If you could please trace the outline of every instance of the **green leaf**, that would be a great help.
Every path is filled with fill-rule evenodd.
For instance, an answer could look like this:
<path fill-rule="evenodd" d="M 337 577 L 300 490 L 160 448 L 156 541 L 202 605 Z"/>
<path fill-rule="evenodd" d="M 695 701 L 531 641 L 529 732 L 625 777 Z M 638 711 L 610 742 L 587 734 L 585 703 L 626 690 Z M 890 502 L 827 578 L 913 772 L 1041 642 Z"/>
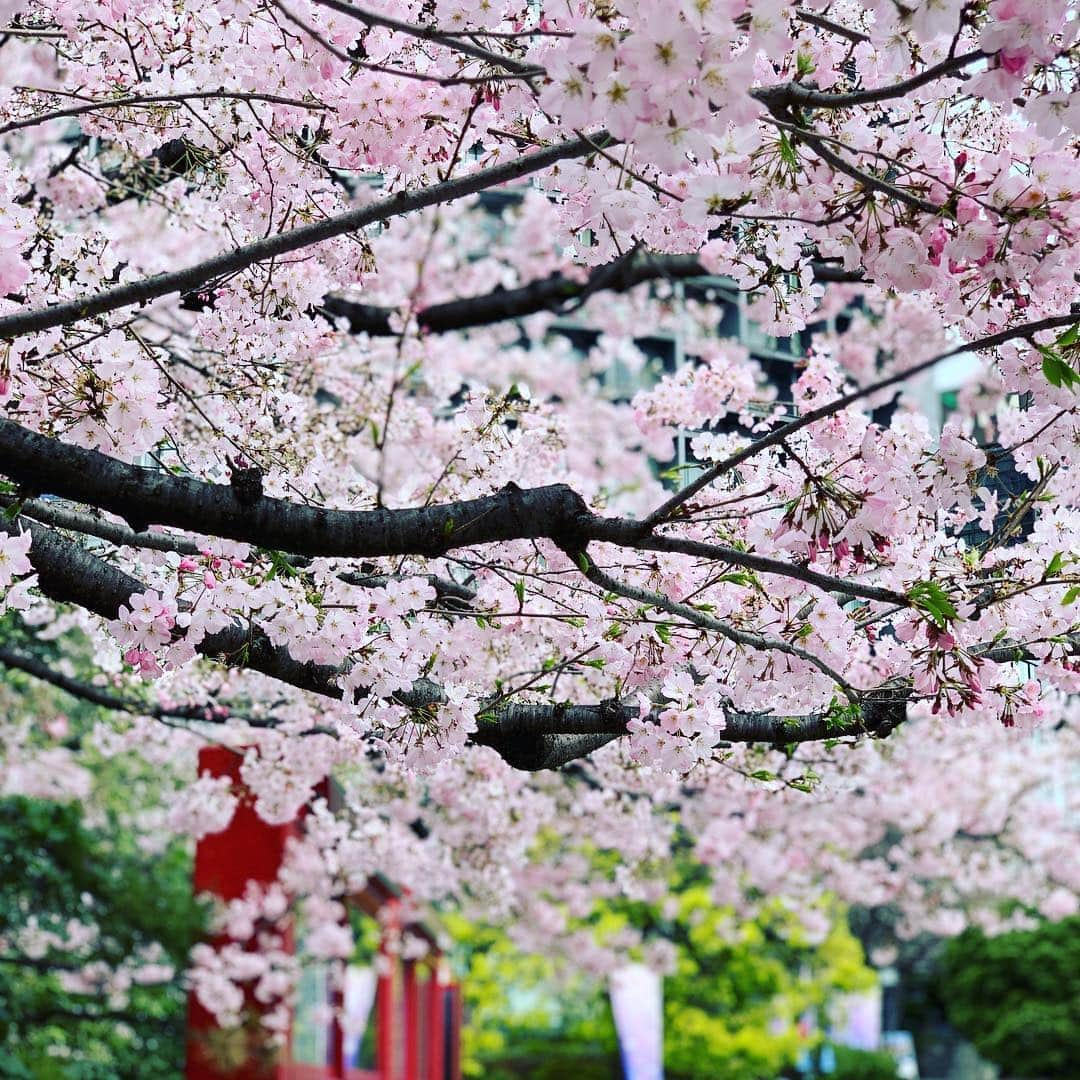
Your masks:
<path fill-rule="evenodd" d="M 909 590 L 907 596 L 912 605 L 927 614 L 939 627 L 944 628 L 950 620 L 958 619 L 958 613 L 942 587 L 934 581 L 916 582 Z"/>
<path fill-rule="evenodd" d="M 665 645 L 670 644 L 672 635 L 670 624 L 666 623 L 656 623 L 655 628 L 657 636 Z"/>
<path fill-rule="evenodd" d="M 1062 599 L 1062 606 L 1070 606 L 1080 595 L 1080 586 L 1072 586 L 1067 590 Z"/>
<path fill-rule="evenodd" d="M 780 155 L 782 160 L 787 166 L 793 170 L 797 169 L 798 165 L 797 156 L 786 132 L 780 132 Z"/>
<path fill-rule="evenodd" d="M 661 471 L 659 475 L 661 479 L 677 481 L 682 480 L 682 474 L 698 467 L 695 463 L 691 463 L 673 466 Z"/>
<path fill-rule="evenodd" d="M 1080 384 L 1080 374 L 1066 361 L 1057 352 L 1040 346 L 1039 350 L 1043 357 L 1042 369 L 1047 381 L 1057 388 L 1073 389 Z"/>
<path fill-rule="evenodd" d="M 265 549 L 262 553 L 270 558 L 271 566 L 264 577 L 266 581 L 272 580 L 280 574 L 283 578 L 294 578 L 299 576 L 299 571 L 291 565 L 285 553 L 277 550 Z"/>
<path fill-rule="evenodd" d="M 1058 574 L 1063 567 L 1064 563 L 1064 553 L 1058 551 L 1051 559 L 1046 568 L 1044 575 L 1045 578 L 1051 578 Z"/>
<path fill-rule="evenodd" d="M 525 584 L 523 580 L 520 579 L 515 582 L 513 587 L 518 600 L 519 606 L 523 605 L 525 594 Z"/>
<path fill-rule="evenodd" d="M 776 779 L 776 774 L 768 770 L 760 769 L 750 773 L 750 778 L 761 781 L 772 781 Z"/>
<path fill-rule="evenodd" d="M 1068 347 L 1080 343 L 1080 321 L 1066 330 L 1056 339 L 1055 344 L 1060 347 Z"/>
<path fill-rule="evenodd" d="M 718 580 L 724 582 L 750 587 L 759 587 L 759 584 L 754 576 L 750 574 L 741 572 L 734 572 L 721 575 Z"/>

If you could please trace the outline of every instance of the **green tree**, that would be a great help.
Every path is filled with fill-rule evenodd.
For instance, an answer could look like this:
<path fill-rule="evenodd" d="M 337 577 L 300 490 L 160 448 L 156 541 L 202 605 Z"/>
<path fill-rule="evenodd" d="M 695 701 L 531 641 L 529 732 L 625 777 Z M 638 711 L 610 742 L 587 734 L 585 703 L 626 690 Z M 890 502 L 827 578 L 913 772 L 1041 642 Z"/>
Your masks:
<path fill-rule="evenodd" d="M 182 1076 L 186 996 L 179 982 L 190 949 L 203 930 L 206 912 L 192 897 L 190 846 L 157 834 L 151 824 L 171 777 L 130 754 L 108 756 L 94 751 L 93 729 L 103 711 L 14 671 L 5 671 L 0 683 L 0 713 L 6 726 L 0 745 L 0 772 L 10 772 L 23 744 L 63 754 L 78 747 L 80 767 L 88 773 L 89 793 L 59 792 L 57 800 L 11 795 L 0 799 L 0 1076 L 27 1080 L 114 1080 L 127 1077 L 160 1080 Z M 103 971 L 134 970 L 147 962 L 176 969 L 176 977 L 162 984 L 133 984 L 117 994 L 69 992 L 63 981 L 92 963 Z M 0 638 L 6 647 L 28 651 L 19 627 L 7 616 L 0 618 Z M 69 949 L 71 927 L 84 927 L 93 936 Z M 61 736 L 47 734 L 48 721 L 62 718 L 67 732 Z M 38 646 L 34 654 L 48 659 L 56 644 Z M 38 946 L 27 949 L 28 935 L 38 935 Z"/>
<path fill-rule="evenodd" d="M 803 1043 L 795 1024 L 809 1008 L 823 1012 L 834 995 L 871 986 L 874 977 L 864 965 L 860 945 L 849 933 L 840 910 L 833 911 L 829 933 L 819 944 L 808 941 L 796 918 L 778 906 L 754 921 L 734 923 L 731 913 L 712 905 L 707 889 L 699 885 L 679 894 L 679 912 L 669 932 L 679 947 L 676 973 L 665 981 L 665 1067 L 671 1079 L 700 1077 L 705 1063 L 708 1076 L 723 1080 L 777 1077 L 790 1066 Z"/>
<path fill-rule="evenodd" d="M 999 1066 L 1008 1076 L 1067 1080 L 1076 1076 L 1080 1053 L 1080 915 L 1054 923 L 1046 923 L 1033 930 L 988 937 L 972 929 L 947 944 L 943 953 L 939 989 L 948 1020 L 973 1043 L 983 1057 Z"/>
<path fill-rule="evenodd" d="M 203 913 L 190 894 L 190 855 L 176 844 L 150 858 L 139 849 L 130 830 L 88 826 L 78 805 L 15 797 L 0 800 L 0 951 L 0 1075 L 48 1080 L 94 1080 L 121 1077 L 167 1078 L 181 1075 L 186 997 L 177 979 L 156 985 L 132 985 L 117 1004 L 100 995 L 69 993 L 62 984 L 64 973 L 96 962 L 115 970 L 141 954 L 182 971 L 187 955 L 203 924 Z M 97 927 L 93 942 L 71 953 L 53 948 L 29 957 L 15 945 L 29 925 L 63 934 L 70 920 Z"/>

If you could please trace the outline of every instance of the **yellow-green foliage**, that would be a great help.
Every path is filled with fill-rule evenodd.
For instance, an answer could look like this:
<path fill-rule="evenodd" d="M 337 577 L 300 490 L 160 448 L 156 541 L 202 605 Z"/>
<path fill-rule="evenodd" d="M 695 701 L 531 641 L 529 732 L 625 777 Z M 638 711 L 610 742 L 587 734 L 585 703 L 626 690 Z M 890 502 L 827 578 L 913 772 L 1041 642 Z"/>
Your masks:
<path fill-rule="evenodd" d="M 467 1023 L 463 1036 L 463 1068 L 466 1076 L 494 1076 L 491 1066 L 537 1040 L 567 1038 L 576 1043 L 601 1042 L 614 1053 L 614 1030 L 599 986 L 557 965 L 551 957 L 521 952 L 501 930 L 472 926 L 458 916 L 447 915 L 445 922 L 464 960 Z"/>
<path fill-rule="evenodd" d="M 682 893 L 673 933 L 680 939 L 676 972 L 665 981 L 665 1064 L 670 1075 L 698 1076 L 707 1061 L 709 1077 L 735 1080 L 774 1077 L 794 1058 L 802 1044 L 795 1025 L 809 1007 L 824 1007 L 833 995 L 870 986 L 874 976 L 863 964 L 860 946 L 848 930 L 839 909 L 831 911 L 831 929 L 822 944 L 810 946 L 797 919 L 776 904 L 755 921 L 736 923 L 730 911 L 711 906 L 707 889 L 699 885 Z"/>
<path fill-rule="evenodd" d="M 837 904 L 824 911 L 831 925 L 825 940 L 811 945 L 798 919 L 779 904 L 769 906 L 755 922 L 739 922 L 730 910 L 713 906 L 707 884 L 695 873 L 671 881 L 677 910 L 668 905 L 666 919 L 650 905 L 604 903 L 585 921 L 600 942 L 633 925 L 676 945 L 676 970 L 664 979 L 665 1067 L 671 1079 L 707 1076 L 721 1080 L 751 1080 L 776 1077 L 793 1060 L 803 1044 L 796 1023 L 809 1007 L 823 1009 L 834 995 L 867 988 L 874 980 Z M 451 916 L 447 926 L 462 949 L 468 1017 L 464 1041 L 466 1075 L 498 1080 L 512 1076 L 609 1076 L 618 1050 L 605 986 L 576 974 L 549 956 L 525 955 L 499 930 L 471 926 Z"/>

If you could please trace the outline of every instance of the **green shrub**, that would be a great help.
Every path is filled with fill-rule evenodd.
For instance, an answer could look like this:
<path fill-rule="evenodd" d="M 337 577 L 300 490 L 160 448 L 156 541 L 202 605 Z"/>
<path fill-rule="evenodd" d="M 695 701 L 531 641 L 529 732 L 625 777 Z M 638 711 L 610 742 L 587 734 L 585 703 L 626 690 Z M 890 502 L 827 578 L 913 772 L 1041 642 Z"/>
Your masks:
<path fill-rule="evenodd" d="M 836 1066 L 831 1080 L 896 1080 L 896 1061 L 889 1053 L 881 1051 L 869 1051 L 843 1046 L 835 1046 Z"/>

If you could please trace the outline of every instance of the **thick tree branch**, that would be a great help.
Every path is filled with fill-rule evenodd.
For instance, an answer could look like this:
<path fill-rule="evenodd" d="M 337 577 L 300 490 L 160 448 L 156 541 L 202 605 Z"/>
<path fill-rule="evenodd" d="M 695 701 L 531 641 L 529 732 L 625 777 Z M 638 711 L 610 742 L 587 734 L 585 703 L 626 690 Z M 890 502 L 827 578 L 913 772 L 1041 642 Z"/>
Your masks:
<path fill-rule="evenodd" d="M 620 258 L 590 270 L 584 281 L 576 282 L 557 272 L 546 277 L 512 289 L 497 289 L 489 293 L 432 305 L 417 312 L 415 318 L 423 332 L 440 333 L 471 328 L 524 317 L 542 311 L 557 311 L 564 306 L 596 291 L 624 292 L 640 284 L 662 278 L 681 279 L 701 276 L 707 273 L 693 255 L 658 256 L 632 261 Z M 388 336 L 395 333 L 390 324 L 397 309 L 370 305 L 332 294 L 323 301 L 323 311 L 332 318 L 346 318 L 351 332 L 365 332 L 375 336 Z"/>
<path fill-rule="evenodd" d="M 537 771 L 558 769 L 569 762 L 583 758 L 605 745 L 625 735 L 625 727 L 620 732 L 571 734 L 525 733 L 511 734 L 503 730 L 501 716 L 496 723 L 480 730 L 471 737 L 473 744 L 491 746 L 512 767 L 525 771 Z"/>
<path fill-rule="evenodd" d="M 787 576 L 828 591 L 839 591 L 868 600 L 907 604 L 900 594 L 845 578 L 826 576 L 803 566 L 726 547 L 652 534 L 652 525 L 628 519 L 602 517 L 590 511 L 582 498 L 565 484 L 524 490 L 510 484 L 489 497 L 415 509 L 329 510 L 263 496 L 241 503 L 230 485 L 219 485 L 132 465 L 93 451 L 62 443 L 0 418 L 0 472 L 33 491 L 57 495 L 111 512 L 131 523 L 131 531 L 76 514 L 74 519 L 35 499 L 27 513 L 53 524 L 136 545 L 151 522 L 282 551 L 294 556 L 366 558 L 408 555 L 438 555 L 454 549 L 520 539 L 549 539 L 578 549 L 588 539 L 637 549 L 668 550 L 726 562 L 759 572 Z M 165 547 L 168 538 L 162 537 L 151 546 Z"/>
<path fill-rule="evenodd" d="M 204 550 L 198 543 L 183 536 L 150 532 L 136 532 L 129 527 L 91 514 L 77 511 L 56 503 L 38 499 L 22 500 L 10 495 L 0 495 L 0 507 L 17 506 L 21 514 L 41 523 L 105 540 L 112 545 L 170 552 L 188 556 L 200 556 Z M 440 600 L 453 602 L 465 611 L 476 596 L 475 590 L 464 584 L 433 574 L 390 574 L 344 572 L 336 575 L 344 584 L 370 589 L 384 587 L 391 582 L 421 577 L 434 589 Z M 308 559 L 292 557 L 289 562 L 298 567 L 308 564 Z"/>
<path fill-rule="evenodd" d="M 357 558 L 415 554 L 437 554 L 456 548 L 501 541 L 547 537 L 580 531 L 579 520 L 591 516 L 583 500 L 564 484 L 524 490 L 511 485 L 485 498 L 404 510 L 381 509 L 365 511 L 328 510 L 264 496 L 242 503 L 232 488 L 131 465 L 99 453 L 64 444 L 32 432 L 8 420 L 0 419 L 0 471 L 27 487 L 96 506 L 128 520 L 139 533 L 152 522 L 301 555 Z"/>
<path fill-rule="evenodd" d="M 31 533 L 30 561 L 38 575 L 40 590 L 53 600 L 74 604 L 110 620 L 117 618 L 121 606 L 129 605 L 131 594 L 145 592 L 146 586 L 142 581 L 112 566 L 47 528 L 27 519 L 0 519 L 0 530 L 13 534 L 23 529 Z M 196 648 L 204 656 L 265 674 L 302 689 L 332 697 L 341 697 L 341 691 L 336 685 L 338 673 L 334 668 L 295 661 L 284 648 L 275 647 L 260 629 L 236 623 L 226 629 L 206 637 Z"/>
<path fill-rule="evenodd" d="M 551 769 L 592 752 L 596 745 L 583 750 L 590 740 L 609 742 L 628 733 L 630 722 L 657 723 L 663 706 L 658 706 L 647 716 L 641 717 L 636 709 L 613 701 L 592 705 L 576 705 L 519 703 L 507 705 L 490 714 L 482 714 L 480 728 L 471 738 L 475 744 L 492 746 L 514 767 L 531 770 Z M 726 743 L 763 743 L 787 745 L 843 738 L 886 737 L 905 720 L 909 691 L 907 687 L 885 688 L 864 698 L 857 720 L 842 721 L 825 714 L 794 716 L 728 711 L 722 735 Z"/>

